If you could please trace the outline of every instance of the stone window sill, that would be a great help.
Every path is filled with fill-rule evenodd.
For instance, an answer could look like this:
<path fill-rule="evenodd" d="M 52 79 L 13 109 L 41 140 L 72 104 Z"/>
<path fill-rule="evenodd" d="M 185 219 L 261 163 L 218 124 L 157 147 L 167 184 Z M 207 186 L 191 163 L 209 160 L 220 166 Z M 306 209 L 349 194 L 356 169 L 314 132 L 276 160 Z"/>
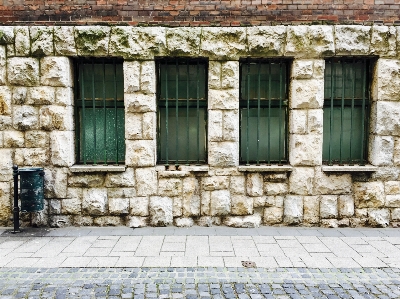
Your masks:
<path fill-rule="evenodd" d="M 368 164 L 364 166 L 356 165 L 331 165 L 333 166 L 323 165 L 322 167 L 322 171 L 327 172 L 372 172 L 377 171 L 378 167 Z"/>
<path fill-rule="evenodd" d="M 292 166 L 288 165 L 280 165 L 282 166 L 276 165 L 248 165 L 250 166 L 244 165 L 238 166 L 238 168 L 239 172 L 291 172 L 293 168 Z"/>
<path fill-rule="evenodd" d="M 99 172 L 124 172 L 127 166 L 123 165 L 78 165 L 74 165 L 69 168 L 73 173 L 80 173 Z"/>
<path fill-rule="evenodd" d="M 173 165 L 167 166 L 167 167 L 163 165 L 159 165 L 155 167 L 160 177 L 183 177 L 188 176 L 191 174 L 189 173 L 198 172 L 208 172 L 209 170 L 209 166 L 207 165 L 181 165 L 177 168 Z"/>

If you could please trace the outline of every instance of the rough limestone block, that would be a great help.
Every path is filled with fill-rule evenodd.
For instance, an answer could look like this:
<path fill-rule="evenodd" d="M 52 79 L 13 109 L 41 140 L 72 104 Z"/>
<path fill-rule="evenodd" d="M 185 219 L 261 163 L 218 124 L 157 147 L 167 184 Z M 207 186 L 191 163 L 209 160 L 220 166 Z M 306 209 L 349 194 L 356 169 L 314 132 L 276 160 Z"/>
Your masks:
<path fill-rule="evenodd" d="M 231 201 L 230 194 L 228 190 L 217 190 L 215 191 L 211 191 L 211 197 L 210 206 L 211 216 L 221 216 L 230 214 L 231 210 Z"/>
<path fill-rule="evenodd" d="M 230 216 L 224 218 L 223 224 L 230 227 L 245 228 L 256 228 L 260 226 L 261 222 L 261 216 L 259 215 L 249 215 L 247 216 L 238 216 L 234 217 Z"/>
<path fill-rule="evenodd" d="M 245 196 L 246 195 L 232 195 L 231 198 L 231 214 L 234 215 L 249 215 L 253 214 L 253 198 Z"/>
<path fill-rule="evenodd" d="M 67 196 L 68 168 L 46 168 L 44 172 L 45 173 L 44 180 L 44 194 L 46 198 L 66 198 Z"/>
<path fill-rule="evenodd" d="M 140 78 L 140 91 L 145 94 L 155 94 L 156 92 L 156 66 L 154 61 L 144 61 L 141 63 Z"/>
<path fill-rule="evenodd" d="M 383 207 L 385 203 L 385 199 L 384 188 L 383 182 L 355 182 L 353 185 L 353 190 L 355 202 L 355 207 L 360 208 L 378 208 Z"/>
<path fill-rule="evenodd" d="M 93 223 L 98 226 L 122 226 L 123 224 L 123 219 L 120 218 L 122 217 L 112 216 L 103 216 L 99 217 L 95 217 Z"/>
<path fill-rule="evenodd" d="M 245 194 L 245 176 L 241 175 L 243 176 L 231 176 L 230 179 L 230 190 L 231 194 Z"/>
<path fill-rule="evenodd" d="M 220 110 L 208 110 L 208 140 L 211 141 L 223 141 L 223 112 Z"/>
<path fill-rule="evenodd" d="M 372 165 L 379 166 L 384 166 L 393 165 L 394 140 L 394 136 L 384 136 L 374 135 L 370 137 L 370 145 L 369 143 L 370 148 L 369 153 L 370 151 L 370 161 Z"/>
<path fill-rule="evenodd" d="M 182 215 L 182 198 L 180 197 L 173 197 L 173 217 L 181 217 Z"/>
<path fill-rule="evenodd" d="M 30 130 L 38 129 L 38 125 L 39 121 L 38 109 L 39 108 L 25 105 L 23 106 L 14 106 L 13 109 L 13 125 L 14 129 L 23 131 Z"/>
<path fill-rule="evenodd" d="M 107 26 L 76 26 L 74 29 L 76 47 L 79 56 L 86 56 L 84 55 L 93 56 L 107 56 L 108 54 L 111 27 Z"/>
<path fill-rule="evenodd" d="M 64 56 L 76 56 L 77 54 L 76 48 L 75 46 L 74 31 L 74 27 L 72 26 L 55 26 L 54 29 L 54 45 L 55 55 Z"/>
<path fill-rule="evenodd" d="M 107 189 L 105 188 L 91 188 L 89 189 L 84 189 L 83 191 L 82 204 L 82 211 L 84 214 L 91 215 L 104 215 L 107 211 L 108 198 L 107 195 Z"/>
<path fill-rule="evenodd" d="M 174 218 L 174 225 L 178 227 L 192 227 L 194 224 L 194 220 L 192 218 L 180 217 L 178 218 Z"/>
<path fill-rule="evenodd" d="M 141 196 L 154 195 L 157 193 L 157 175 L 155 170 L 151 168 L 137 168 L 135 171 L 136 184 L 137 192 L 137 196 Z"/>
<path fill-rule="evenodd" d="M 265 197 L 265 204 L 266 206 L 270 206 L 283 207 L 284 203 L 285 196 L 269 196 Z"/>
<path fill-rule="evenodd" d="M 183 216 L 187 217 L 192 216 L 200 216 L 200 187 L 198 179 L 191 177 L 187 177 L 183 179 L 182 186 L 182 212 Z"/>
<path fill-rule="evenodd" d="M 68 186 L 71 187 L 81 187 L 85 188 L 102 187 L 104 183 L 105 174 L 101 173 L 88 174 L 84 173 L 75 173 L 70 175 L 69 174 L 68 182 Z"/>
<path fill-rule="evenodd" d="M 93 217 L 89 216 L 75 215 L 73 216 L 72 217 L 72 223 L 73 225 L 78 227 L 85 226 L 93 226 Z"/>
<path fill-rule="evenodd" d="M 202 29 L 202 33 L 200 47 L 200 56 L 207 57 L 211 59 L 224 60 L 236 60 L 241 57 L 246 56 L 246 49 L 247 45 L 246 36 L 246 28 L 230 27 L 206 27 Z"/>
<path fill-rule="evenodd" d="M 265 196 L 260 196 L 258 197 L 252 197 L 253 201 L 253 207 L 256 208 L 262 208 L 266 206 L 269 206 L 266 202 L 267 197 Z"/>
<path fill-rule="evenodd" d="M 136 196 L 136 192 L 135 188 L 117 187 L 113 188 L 109 188 L 107 189 L 108 193 L 108 198 L 127 198 L 129 199 Z"/>
<path fill-rule="evenodd" d="M 153 226 L 167 226 L 172 224 L 173 220 L 173 212 L 172 214 L 173 201 L 172 199 L 168 197 L 164 197 L 152 196 L 150 199 L 149 205 L 150 223 Z"/>
<path fill-rule="evenodd" d="M 10 183 L 8 182 L 0 182 L 0 224 L 5 226 L 8 225 L 7 221 L 11 215 L 12 210 L 11 203 L 11 197 L 10 199 L 11 192 Z"/>
<path fill-rule="evenodd" d="M 211 191 L 203 191 L 201 192 L 200 201 L 201 199 L 200 206 L 200 212 L 202 216 L 207 216 L 211 214 L 210 208 L 211 202 Z"/>
<path fill-rule="evenodd" d="M 209 89 L 236 89 L 239 85 L 239 75 L 240 67 L 238 61 L 229 61 L 225 62 L 213 61 L 209 61 L 208 77 L 209 75 L 208 85 Z"/>
<path fill-rule="evenodd" d="M 269 196 L 274 195 L 286 195 L 288 192 L 288 184 L 286 183 L 265 182 L 264 182 L 264 193 Z"/>
<path fill-rule="evenodd" d="M 292 72 L 291 74 L 292 78 L 297 79 L 311 79 L 313 76 L 313 60 L 312 60 L 295 59 L 292 65 Z"/>
<path fill-rule="evenodd" d="M 371 28 L 370 26 L 356 25 L 335 25 L 335 49 L 336 55 L 368 55 L 370 52 Z"/>
<path fill-rule="evenodd" d="M 298 224 L 302 222 L 303 220 L 303 198 L 304 197 L 300 196 L 289 195 L 285 197 L 284 202 L 284 222 L 287 224 Z"/>
<path fill-rule="evenodd" d="M 139 93 L 133 93 L 131 94 L 125 94 L 124 97 L 125 108 L 127 112 L 139 113 L 150 112 L 156 112 L 156 98 L 154 94 L 148 94 L 150 95 Z"/>
<path fill-rule="evenodd" d="M 223 124 L 222 128 L 223 140 L 226 141 L 239 141 L 239 116 L 238 110 L 224 110 L 223 113 Z"/>
<path fill-rule="evenodd" d="M 106 175 L 105 186 L 106 187 L 133 187 L 135 186 L 135 182 L 134 169 L 132 168 L 127 168 L 125 171 L 116 173 L 109 173 Z"/>
<path fill-rule="evenodd" d="M 61 200 L 57 199 L 50 199 L 52 200 L 48 200 L 48 205 L 50 215 L 61 214 Z"/>
<path fill-rule="evenodd" d="M 38 85 L 39 81 L 39 60 L 34 58 L 14 57 L 7 59 L 7 76 L 9 85 L 24 86 L 34 86 Z"/>
<path fill-rule="evenodd" d="M 142 130 L 143 134 L 142 137 L 143 139 L 150 140 L 156 139 L 157 131 L 157 117 L 156 113 L 153 112 L 143 113 Z"/>
<path fill-rule="evenodd" d="M 322 195 L 320 198 L 320 217 L 323 218 L 337 218 L 338 214 L 338 197 L 334 195 Z"/>
<path fill-rule="evenodd" d="M 74 144 L 75 140 L 73 131 L 52 131 L 50 134 L 50 141 L 51 161 L 54 166 L 72 166 L 74 162 Z"/>
<path fill-rule="evenodd" d="M 14 160 L 15 164 L 19 165 L 34 166 L 43 166 L 48 164 L 49 162 L 49 150 L 46 148 L 22 148 L 20 149 L 16 149 L 15 152 L 15 156 Z"/>
<path fill-rule="evenodd" d="M 371 39 L 370 50 L 371 54 L 387 57 L 392 57 L 396 56 L 396 27 L 390 26 L 374 25 L 372 26 Z"/>
<path fill-rule="evenodd" d="M 125 162 L 127 166 L 154 166 L 156 163 L 155 159 L 156 155 L 156 145 L 155 140 L 126 140 L 126 153 Z"/>
<path fill-rule="evenodd" d="M 290 134 L 289 141 L 289 160 L 291 165 L 296 166 L 314 166 L 322 164 L 322 136 L 319 134 L 310 134 L 306 135 L 294 134 Z"/>
<path fill-rule="evenodd" d="M 158 180 L 158 194 L 161 196 L 167 196 L 171 197 L 176 196 L 180 196 L 182 192 L 182 180 L 177 178 L 164 178 Z"/>
<path fill-rule="evenodd" d="M 307 127 L 309 133 L 320 134 L 324 133 L 323 132 L 323 109 L 310 109 L 306 112 L 308 112 Z"/>
<path fill-rule="evenodd" d="M 12 127 L 12 116 L 10 115 L 1 115 L 0 113 L 0 130 L 4 130 L 8 129 Z"/>
<path fill-rule="evenodd" d="M 289 133 L 292 134 L 306 134 L 308 130 L 307 126 L 307 122 L 308 116 L 307 117 L 308 111 L 306 110 L 302 110 L 294 109 L 289 111 L 289 119 L 290 117 L 289 126 Z"/>
<path fill-rule="evenodd" d="M 136 228 L 145 227 L 148 225 L 148 217 L 128 216 L 130 217 L 127 217 L 128 221 L 128 222 L 127 226 L 132 228 Z"/>
<path fill-rule="evenodd" d="M 372 89 L 372 96 L 373 100 L 388 101 L 400 101 L 400 60 L 394 59 L 379 58 L 376 63 L 375 70 L 375 75 L 373 76 Z"/>
<path fill-rule="evenodd" d="M 269 225 L 278 224 L 282 222 L 283 220 L 283 208 L 279 207 L 268 207 L 264 209 L 264 211 L 263 220 L 264 224 Z"/>
<path fill-rule="evenodd" d="M 333 174 L 326 175 L 319 167 L 315 169 L 315 185 L 314 190 L 315 194 L 350 194 L 352 190 L 352 179 L 350 174 L 339 174 L 341 175 Z"/>
<path fill-rule="evenodd" d="M 393 161 L 396 166 L 399 166 L 400 164 L 400 138 L 398 137 L 394 137 L 394 142 L 393 157 Z M 0 119 L 0 125 L 1 123 L 1 117 Z M 1 129 L 1 124 L 0 127 Z"/>
<path fill-rule="evenodd" d="M 68 215 L 52 215 L 48 218 L 50 218 L 50 227 L 59 228 L 71 226 L 72 224 L 73 219 L 72 216 Z"/>
<path fill-rule="evenodd" d="M 143 120 L 143 113 L 126 113 L 125 116 L 125 139 L 132 140 L 136 140 L 143 139 L 143 132 L 142 128 Z"/>
<path fill-rule="evenodd" d="M 312 195 L 313 192 L 314 178 L 315 175 L 314 168 L 308 167 L 295 167 L 289 177 L 289 193 L 303 195 Z"/>
<path fill-rule="evenodd" d="M 201 28 L 197 27 L 182 27 L 178 28 L 166 28 L 166 44 L 168 56 L 176 57 L 177 56 L 199 56 L 199 51 L 201 39 Z"/>
<path fill-rule="evenodd" d="M 134 216 L 149 216 L 149 198 L 147 197 L 133 197 L 131 198 L 130 199 L 130 214 Z"/>
<path fill-rule="evenodd" d="M 40 81 L 42 85 L 52 86 L 59 87 L 73 87 L 73 78 L 72 65 L 71 60 L 67 57 L 43 57 L 40 62 L 40 72 L 41 76 Z"/>
<path fill-rule="evenodd" d="M 5 86 L 0 86 L 0 115 L 11 115 L 11 90 L 9 87 Z"/>
<path fill-rule="evenodd" d="M 398 181 L 387 181 L 389 182 L 384 182 L 385 191 L 386 195 L 395 195 L 400 194 L 400 182 Z"/>
<path fill-rule="evenodd" d="M 28 28 L 30 28 L 31 50 L 31 54 L 34 56 L 46 56 L 53 55 L 54 51 L 53 34 L 53 27 L 47 26 L 32 26 Z"/>
<path fill-rule="evenodd" d="M 82 211 L 82 201 L 78 198 L 66 198 L 61 200 L 61 213 L 63 214 L 76 215 L 80 215 Z"/>
<path fill-rule="evenodd" d="M 56 87 L 55 90 L 56 90 L 55 95 L 55 100 L 54 104 L 60 105 L 63 106 L 69 106 L 73 105 L 74 101 L 74 97 L 73 90 L 74 89 L 70 88 Z"/>
<path fill-rule="evenodd" d="M 15 41 L 15 55 L 18 56 L 29 56 L 30 52 L 30 44 L 29 27 L 27 26 L 16 26 L 14 27 Z"/>
<path fill-rule="evenodd" d="M 208 155 L 209 165 L 216 167 L 226 167 L 237 166 L 239 158 L 238 143 L 234 142 L 209 142 Z"/>
<path fill-rule="evenodd" d="M 40 129 L 50 131 L 56 130 L 67 131 L 71 131 L 74 129 L 73 108 L 72 106 L 59 106 L 52 105 L 48 106 L 42 106 L 39 111 Z"/>
<path fill-rule="evenodd" d="M 310 79 L 306 80 L 302 79 L 300 80 L 292 80 L 290 87 L 290 98 L 289 102 L 290 108 L 295 109 L 317 109 L 322 108 L 323 104 L 324 92 L 324 79 Z"/>
<path fill-rule="evenodd" d="M 318 196 L 305 196 L 303 197 L 304 209 L 304 214 L 303 216 L 304 222 L 311 224 L 318 224 L 320 220 L 320 197 Z"/>
<path fill-rule="evenodd" d="M 390 221 L 390 214 L 389 209 L 368 209 L 368 221 L 369 225 L 376 227 L 386 227 L 389 225 Z"/>
<path fill-rule="evenodd" d="M 121 26 L 116 26 L 112 28 L 110 40 L 109 51 L 110 55 L 115 56 L 121 56 L 125 58 L 133 59 L 137 58 L 142 59 L 152 59 L 156 56 L 162 56 L 166 55 L 166 33 L 165 35 L 166 28 L 160 27 L 143 27 Z"/>
<path fill-rule="evenodd" d="M 0 26 L 0 44 L 3 45 L 8 44 L 12 44 L 14 41 L 14 27 L 12 26 Z"/>
<path fill-rule="evenodd" d="M 300 25 L 298 26 L 289 26 L 287 30 L 286 44 L 285 51 L 285 56 L 304 57 L 308 58 L 315 57 L 319 57 L 334 54 L 334 37 L 333 30 L 332 26 L 310 26 Z"/>
<path fill-rule="evenodd" d="M 256 26 L 254 27 L 248 27 L 247 30 L 248 54 L 253 57 L 279 56 L 283 56 L 284 52 L 284 47 L 286 40 L 286 26 Z"/>
<path fill-rule="evenodd" d="M 338 198 L 338 213 L 340 218 L 351 217 L 355 216 L 354 215 L 355 210 L 354 209 L 354 199 L 352 195 L 340 195 Z"/>
<path fill-rule="evenodd" d="M 108 207 L 110 214 L 115 215 L 121 215 L 128 214 L 129 212 L 129 208 L 130 200 L 126 198 L 109 198 L 108 201 Z"/>
<path fill-rule="evenodd" d="M 13 151 L 10 149 L 8 149 L 0 148 L 0 169 L 10 169 L 12 172 L 13 161 L 12 157 Z"/>
<path fill-rule="evenodd" d="M 204 190 L 211 191 L 215 190 L 228 189 L 229 185 L 229 177 L 227 176 L 213 176 L 211 177 L 203 177 L 202 180 L 202 189 Z"/>
<path fill-rule="evenodd" d="M 13 99 L 15 103 L 23 103 L 33 105 L 52 105 L 55 101 L 55 90 L 53 87 L 43 86 L 37 87 L 30 87 L 26 89 L 26 99 L 22 100 L 24 96 L 23 92 L 25 91 L 20 87 L 18 91 L 14 87 Z"/>
<path fill-rule="evenodd" d="M 251 173 L 247 175 L 247 179 L 246 184 L 247 195 L 252 196 L 262 196 L 263 194 L 263 176 L 259 173 Z"/>
<path fill-rule="evenodd" d="M 123 65 L 124 81 L 124 92 L 127 93 L 133 93 L 139 91 L 140 91 L 140 70 L 141 66 L 140 65 L 140 61 L 124 61 Z"/>
<path fill-rule="evenodd" d="M 391 209 L 391 220 L 394 221 L 400 221 L 400 208 L 394 208 L 396 209 Z"/>
<path fill-rule="evenodd" d="M 377 101 L 372 105 L 371 125 L 373 132 L 380 135 L 389 135 L 400 136 L 400 121 L 399 123 L 400 115 L 400 102 Z"/>
<path fill-rule="evenodd" d="M 21 87 L 17 86 L 12 88 L 12 103 L 18 105 L 25 104 L 27 100 L 28 90 L 30 88 L 26 87 Z M 0 89 L 1 91 L 1 86 Z"/>
<path fill-rule="evenodd" d="M 6 83 L 6 47 L 0 45 L 0 85 L 5 85 Z"/>
<path fill-rule="evenodd" d="M 216 109 L 227 110 L 234 110 L 239 108 L 239 89 L 237 88 L 235 89 L 226 89 L 222 90 L 216 89 L 209 89 L 208 92 L 208 102 L 209 106 L 208 109 L 213 109 L 218 110 Z"/>
<path fill-rule="evenodd" d="M 396 208 L 400 208 L 400 194 L 396 194 L 394 195 L 386 195 L 385 206 L 385 207 Z"/>

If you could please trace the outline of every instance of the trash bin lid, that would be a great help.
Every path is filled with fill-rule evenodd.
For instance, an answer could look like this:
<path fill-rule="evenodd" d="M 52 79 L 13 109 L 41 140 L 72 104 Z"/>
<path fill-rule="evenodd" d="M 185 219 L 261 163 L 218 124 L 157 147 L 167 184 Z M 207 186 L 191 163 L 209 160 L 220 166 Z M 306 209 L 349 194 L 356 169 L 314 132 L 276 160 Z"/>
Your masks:
<path fill-rule="evenodd" d="M 17 170 L 22 171 L 31 172 L 38 171 L 42 171 L 43 169 L 44 168 L 36 167 L 33 167 L 29 168 L 20 168 Z"/>

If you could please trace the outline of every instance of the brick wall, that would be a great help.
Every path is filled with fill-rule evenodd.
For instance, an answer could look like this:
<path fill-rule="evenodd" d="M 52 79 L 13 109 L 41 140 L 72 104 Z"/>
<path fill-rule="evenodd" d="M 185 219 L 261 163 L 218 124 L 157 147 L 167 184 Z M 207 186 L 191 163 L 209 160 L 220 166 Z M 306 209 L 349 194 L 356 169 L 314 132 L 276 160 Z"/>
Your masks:
<path fill-rule="evenodd" d="M 0 0 L 0 24 L 13 24 L 17 22 L 23 24 L 65 24 L 124 23 L 132 25 L 148 24 L 153 25 L 184 26 L 208 26 L 213 25 L 230 26 L 312 23 L 351 24 L 369 24 L 373 23 L 394 24 L 400 23 L 400 0 L 260 0 L 245 0 L 195 1 L 172 0 L 168 1 L 156 0 L 103 0 L 97 1 L 69 0 L 65 1 L 57 0 Z"/>

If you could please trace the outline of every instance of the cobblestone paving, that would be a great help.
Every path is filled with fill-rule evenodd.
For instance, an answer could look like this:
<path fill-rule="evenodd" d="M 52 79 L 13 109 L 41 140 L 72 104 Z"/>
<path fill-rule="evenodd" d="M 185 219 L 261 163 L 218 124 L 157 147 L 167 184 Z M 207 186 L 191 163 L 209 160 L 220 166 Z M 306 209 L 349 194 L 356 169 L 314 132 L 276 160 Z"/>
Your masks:
<path fill-rule="evenodd" d="M 181 298 L 238 298 L 242 299 L 275 298 L 400 298 L 400 268 L 321 269 L 305 268 L 204 268 L 196 268 L 6 268 L 0 269 L 0 298 L 57 298 Z"/>

